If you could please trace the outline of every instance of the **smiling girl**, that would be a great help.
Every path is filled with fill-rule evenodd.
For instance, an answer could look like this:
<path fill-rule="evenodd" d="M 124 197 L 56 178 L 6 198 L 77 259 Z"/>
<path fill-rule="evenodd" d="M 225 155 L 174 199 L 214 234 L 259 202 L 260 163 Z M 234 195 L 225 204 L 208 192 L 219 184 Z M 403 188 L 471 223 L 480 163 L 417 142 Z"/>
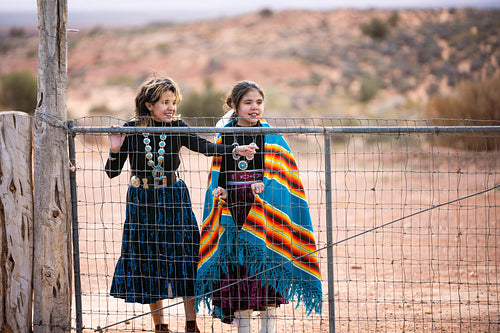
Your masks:
<path fill-rule="evenodd" d="M 110 151 L 105 170 L 110 179 L 120 174 L 127 159 L 129 160 L 131 176 L 127 194 L 126 214 L 122 242 L 121 255 L 116 265 L 110 292 L 112 296 L 123 299 L 127 302 L 133 302 L 150 305 L 156 332 L 171 332 L 164 320 L 162 309 L 162 300 L 166 298 L 183 297 L 186 316 L 186 332 L 200 332 L 196 324 L 196 313 L 194 309 L 194 300 L 188 299 L 194 295 L 194 284 L 196 273 L 200 235 L 195 216 L 192 210 L 189 192 L 183 180 L 178 178 L 176 172 L 180 164 L 179 152 L 182 146 L 208 156 L 240 156 L 251 159 L 255 152 L 256 147 L 214 144 L 192 133 L 173 134 L 168 129 L 175 127 L 189 127 L 183 120 L 174 118 L 181 96 L 178 85 L 170 78 L 155 78 L 141 86 L 135 100 L 136 108 L 136 117 L 124 124 L 124 127 L 155 127 L 162 128 L 161 133 L 140 133 L 126 134 L 113 133 L 109 135 Z"/>
<path fill-rule="evenodd" d="M 286 141 L 280 133 L 261 133 L 254 131 L 250 133 L 234 133 L 224 132 L 215 142 L 226 144 L 258 146 L 259 150 L 254 156 L 246 157 L 225 155 L 213 158 L 205 201 L 200 249 L 200 260 L 196 280 L 197 306 L 203 301 L 212 310 L 212 314 L 227 323 L 237 320 L 239 333 L 251 333 L 251 319 L 253 311 L 260 311 L 260 333 L 276 333 L 276 308 L 296 297 L 305 304 L 307 313 L 313 310 L 321 314 L 322 294 L 319 266 L 309 210 L 295 160 Z M 252 127 L 260 130 L 271 126 L 262 119 L 264 111 L 264 94 L 258 85 L 250 81 L 241 81 L 234 86 L 226 101 L 227 106 L 233 109 L 233 118 L 225 127 Z"/>

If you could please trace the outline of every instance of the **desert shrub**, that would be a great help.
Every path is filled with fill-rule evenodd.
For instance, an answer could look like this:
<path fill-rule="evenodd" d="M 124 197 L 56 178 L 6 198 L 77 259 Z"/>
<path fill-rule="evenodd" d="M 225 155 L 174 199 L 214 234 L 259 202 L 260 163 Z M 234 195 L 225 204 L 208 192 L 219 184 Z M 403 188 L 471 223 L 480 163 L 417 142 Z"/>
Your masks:
<path fill-rule="evenodd" d="M 27 70 L 17 71 L 11 72 L 3 76 L 0 80 L 0 104 L 6 109 L 18 111 L 23 111 L 31 114 L 34 113 L 36 107 L 37 93 L 37 81 L 33 74 Z"/>
<path fill-rule="evenodd" d="M 9 36 L 15 38 L 21 38 L 26 36 L 26 33 L 24 28 L 20 27 L 12 27 L 9 31 Z"/>
<path fill-rule="evenodd" d="M 260 16 L 266 18 L 273 16 L 273 14 L 274 14 L 272 10 L 268 8 L 265 8 L 261 10 L 260 9 L 259 14 Z"/>
<path fill-rule="evenodd" d="M 418 61 L 422 64 L 426 63 L 430 63 L 437 60 L 441 58 L 441 50 L 435 39 L 429 36 L 427 36 L 422 43 L 418 46 L 417 51 L 417 57 Z"/>
<path fill-rule="evenodd" d="M 362 102 L 367 102 L 371 100 L 377 93 L 379 89 L 379 84 L 376 79 L 369 77 L 371 78 L 363 78 L 359 89 L 359 100 Z"/>
<path fill-rule="evenodd" d="M 114 113 L 107 105 L 103 104 L 99 104 L 97 105 L 93 105 L 89 110 L 89 115 L 94 116 L 100 116 L 109 115 L 113 115 Z"/>
<path fill-rule="evenodd" d="M 204 70 L 205 73 L 207 74 L 211 74 L 216 72 L 224 68 L 224 60 L 219 56 L 214 56 L 210 58 L 210 59 Z"/>
<path fill-rule="evenodd" d="M 136 87 L 138 83 L 136 79 L 128 75 L 124 74 L 120 74 L 113 76 L 109 77 L 106 81 L 106 84 L 110 85 L 119 86 L 132 87 Z"/>
<path fill-rule="evenodd" d="M 156 49 L 163 55 L 170 53 L 170 52 L 172 48 L 170 43 L 166 42 L 163 42 L 156 45 Z"/>
<path fill-rule="evenodd" d="M 34 48 L 33 49 L 29 49 L 26 53 L 26 57 L 31 59 L 32 58 L 36 57 L 38 54 L 38 50 Z"/>
<path fill-rule="evenodd" d="M 475 57 L 471 59 L 470 66 L 470 71 L 477 71 L 481 70 L 484 65 L 485 61 L 486 60 L 479 56 L 475 56 Z"/>
<path fill-rule="evenodd" d="M 102 34 L 104 31 L 103 27 L 97 26 L 88 31 L 86 36 L 89 38 L 93 38 L 97 36 Z"/>
<path fill-rule="evenodd" d="M 432 95 L 436 94 L 439 90 L 439 88 L 438 84 L 434 83 L 432 83 L 427 87 L 426 91 L 427 95 Z"/>
<path fill-rule="evenodd" d="M 311 44 L 306 48 L 302 48 L 296 51 L 296 55 L 307 62 L 310 62 L 316 64 L 326 65 L 330 65 L 330 55 L 322 46 L 318 45 Z"/>
<path fill-rule="evenodd" d="M 323 79 L 323 76 L 319 73 L 313 71 L 310 75 L 309 80 L 309 84 L 315 86 L 316 86 L 320 85 Z"/>
<path fill-rule="evenodd" d="M 212 81 L 210 79 L 206 79 L 204 84 L 206 88 L 202 91 L 192 91 L 183 97 L 182 101 L 179 105 L 179 112 L 187 123 L 193 126 L 214 126 L 219 117 L 221 117 L 223 113 L 222 108 L 225 95 L 223 92 L 214 89 Z"/>
<path fill-rule="evenodd" d="M 393 11 L 387 21 L 388 25 L 392 27 L 396 27 L 398 25 L 399 21 L 399 15 L 397 11 Z"/>
<path fill-rule="evenodd" d="M 386 38 L 389 33 L 389 27 L 388 23 L 382 20 L 377 18 L 373 18 L 369 23 L 362 24 L 361 26 L 361 30 L 363 34 L 372 38 L 373 39 L 382 39 Z"/>
<path fill-rule="evenodd" d="M 500 93 L 500 76 L 486 78 L 478 82 L 462 82 L 458 84 L 454 93 L 448 96 L 438 95 L 432 97 L 427 104 L 425 110 L 426 114 L 435 119 L 435 123 L 441 125 L 455 125 L 457 119 L 462 119 L 465 124 L 475 125 L 479 120 L 481 125 L 498 125 L 500 122 Z M 454 136 L 454 142 L 457 147 L 480 150 L 498 149 L 500 142 L 500 138 L 482 134 L 474 136 Z M 449 144 L 450 137 L 447 137 L 446 143 Z M 438 142 L 443 143 L 442 137 Z"/>

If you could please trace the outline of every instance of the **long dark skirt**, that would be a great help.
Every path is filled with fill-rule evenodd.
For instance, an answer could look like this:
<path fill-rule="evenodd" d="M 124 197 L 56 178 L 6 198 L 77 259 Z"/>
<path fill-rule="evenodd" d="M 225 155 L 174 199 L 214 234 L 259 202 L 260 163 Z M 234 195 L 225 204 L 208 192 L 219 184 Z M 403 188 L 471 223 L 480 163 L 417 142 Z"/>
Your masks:
<path fill-rule="evenodd" d="M 143 189 L 130 186 L 127 195 L 126 218 L 124 225 L 121 254 L 116 266 L 111 287 L 110 294 L 115 297 L 125 299 L 125 301 L 146 304 L 154 303 L 162 299 L 195 295 L 194 284 L 196 276 L 200 235 L 195 216 L 192 210 L 188 189 L 183 181 L 179 181 L 171 186 L 157 189 Z"/>

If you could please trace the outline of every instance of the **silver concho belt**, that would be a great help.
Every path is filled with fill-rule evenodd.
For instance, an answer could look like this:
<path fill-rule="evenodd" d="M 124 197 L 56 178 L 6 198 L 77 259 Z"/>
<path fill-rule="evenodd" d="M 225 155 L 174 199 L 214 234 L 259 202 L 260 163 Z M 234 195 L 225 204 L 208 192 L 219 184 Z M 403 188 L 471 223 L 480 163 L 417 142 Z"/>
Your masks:
<path fill-rule="evenodd" d="M 145 177 L 141 178 L 135 175 L 130 178 L 130 185 L 136 188 L 140 188 L 147 189 L 152 188 L 156 189 L 157 188 L 161 188 L 169 186 L 176 182 L 176 177 L 173 173 L 169 176 L 164 176 L 160 178 Z"/>

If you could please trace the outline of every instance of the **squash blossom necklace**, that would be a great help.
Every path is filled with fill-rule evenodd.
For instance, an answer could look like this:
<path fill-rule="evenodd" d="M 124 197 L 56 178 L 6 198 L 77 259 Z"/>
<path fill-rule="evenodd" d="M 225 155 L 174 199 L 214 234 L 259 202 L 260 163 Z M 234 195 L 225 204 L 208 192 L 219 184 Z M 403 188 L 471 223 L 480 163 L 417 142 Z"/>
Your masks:
<path fill-rule="evenodd" d="M 151 144 L 151 140 L 149 137 L 149 133 L 143 133 L 144 139 L 143 141 L 145 145 L 145 149 L 147 162 L 147 165 L 153 168 L 152 174 L 155 181 L 160 182 L 161 179 L 165 177 L 165 171 L 163 167 L 164 158 L 165 150 L 165 146 L 166 134 L 160 134 L 160 141 L 158 144 L 159 148 L 158 149 L 158 156 L 156 166 L 153 158 L 154 156 L 152 150 Z"/>

